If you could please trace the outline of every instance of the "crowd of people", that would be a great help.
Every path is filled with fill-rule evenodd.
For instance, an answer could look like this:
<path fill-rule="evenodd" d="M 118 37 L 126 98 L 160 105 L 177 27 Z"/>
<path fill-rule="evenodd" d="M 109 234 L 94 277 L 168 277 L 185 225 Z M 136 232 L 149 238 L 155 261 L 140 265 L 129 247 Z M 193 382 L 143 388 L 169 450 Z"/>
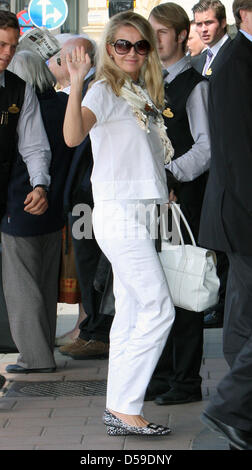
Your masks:
<path fill-rule="evenodd" d="M 0 75 L 1 191 L 0 196 L 3 285 L 12 336 L 19 352 L 17 363 L 6 366 L 7 373 L 52 372 L 56 370 L 54 355 L 62 234 L 64 224 L 71 231 L 76 270 L 81 293 L 81 308 L 76 328 L 79 337 L 59 340 L 60 352 L 75 359 L 109 358 L 106 405 L 103 418 L 108 435 L 169 435 L 170 427 L 151 423 L 143 415 L 144 400 L 154 400 L 157 405 L 174 405 L 202 400 L 200 368 L 202 359 L 204 326 L 223 326 L 224 354 L 230 368 L 200 419 L 212 429 L 222 433 L 234 449 L 252 449 L 252 347 L 250 306 L 252 270 L 250 187 L 249 180 L 252 151 L 252 0 L 233 0 L 233 11 L 238 32 L 233 40 L 228 34 L 225 8 L 220 0 L 200 0 L 193 8 L 193 22 L 178 3 L 168 2 L 152 8 L 148 20 L 132 11 L 115 14 L 106 24 L 98 49 L 93 40 L 85 36 L 67 36 L 59 52 L 46 64 L 40 56 L 29 51 L 18 51 L 19 27 L 16 15 L 0 10 Z M 178 202 L 199 245 L 216 250 L 220 289 L 219 302 L 205 312 L 197 313 L 174 306 L 168 285 L 151 232 L 157 207 L 172 201 Z M 140 208 L 148 208 L 150 218 L 142 217 Z M 1 387 L 6 380 L 1 376 Z"/>

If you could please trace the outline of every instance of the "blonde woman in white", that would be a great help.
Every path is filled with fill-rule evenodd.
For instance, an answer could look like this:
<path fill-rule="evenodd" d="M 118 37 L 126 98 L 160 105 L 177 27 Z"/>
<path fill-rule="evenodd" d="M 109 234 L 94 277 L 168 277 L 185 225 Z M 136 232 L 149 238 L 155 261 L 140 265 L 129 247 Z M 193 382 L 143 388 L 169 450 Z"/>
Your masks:
<path fill-rule="evenodd" d="M 164 165 L 173 156 L 173 150 L 166 134 L 161 113 L 164 97 L 161 67 L 156 50 L 154 34 L 148 21 L 136 13 L 129 11 L 112 16 L 106 27 L 100 49 L 96 79 L 82 101 L 82 82 L 91 65 L 88 55 L 78 48 L 66 58 L 71 78 L 71 89 L 64 124 L 64 136 L 68 146 L 77 146 L 90 131 L 94 162 L 93 172 L 91 177 L 94 201 L 93 221 L 95 236 L 102 250 L 110 261 L 113 269 L 116 314 L 111 328 L 109 366 L 107 392 L 107 406 L 103 418 L 109 435 L 167 435 L 170 431 L 169 427 L 150 423 L 142 415 L 145 391 L 165 343 L 173 322 L 175 313 L 168 286 L 150 232 L 150 223 L 146 221 L 145 210 L 149 208 L 151 221 L 156 203 L 168 202 L 168 193 Z"/>

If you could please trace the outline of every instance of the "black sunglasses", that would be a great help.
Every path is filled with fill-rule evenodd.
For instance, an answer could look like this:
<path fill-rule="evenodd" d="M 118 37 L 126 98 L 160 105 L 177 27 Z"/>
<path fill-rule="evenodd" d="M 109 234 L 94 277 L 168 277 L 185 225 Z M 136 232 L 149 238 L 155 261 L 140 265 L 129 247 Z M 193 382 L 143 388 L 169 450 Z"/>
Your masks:
<path fill-rule="evenodd" d="M 150 50 L 150 45 L 148 41 L 146 40 L 140 40 L 133 44 L 130 41 L 122 39 L 118 39 L 115 43 L 111 43 L 112 46 L 114 46 L 116 53 L 120 55 L 123 55 L 128 54 L 132 47 L 134 47 L 135 52 L 140 55 L 146 55 Z"/>

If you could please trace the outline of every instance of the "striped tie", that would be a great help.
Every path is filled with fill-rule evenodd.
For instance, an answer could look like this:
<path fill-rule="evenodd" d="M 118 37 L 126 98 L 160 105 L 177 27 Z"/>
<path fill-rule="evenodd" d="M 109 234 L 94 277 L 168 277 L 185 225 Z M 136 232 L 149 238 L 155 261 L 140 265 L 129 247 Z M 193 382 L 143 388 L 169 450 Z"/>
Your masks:
<path fill-rule="evenodd" d="M 213 51 L 212 53 L 211 49 L 208 49 L 207 51 L 207 55 L 206 60 L 203 71 L 202 75 L 203 73 L 204 77 L 207 73 L 209 66 L 209 65 L 211 61 L 213 56 Z"/>

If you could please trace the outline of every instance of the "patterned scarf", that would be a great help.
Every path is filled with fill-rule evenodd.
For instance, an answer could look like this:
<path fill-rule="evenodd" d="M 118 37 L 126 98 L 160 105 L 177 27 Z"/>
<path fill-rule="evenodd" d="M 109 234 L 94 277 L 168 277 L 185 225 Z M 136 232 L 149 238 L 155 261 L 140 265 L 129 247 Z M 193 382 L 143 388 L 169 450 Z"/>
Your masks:
<path fill-rule="evenodd" d="M 126 81 L 121 89 L 121 96 L 128 102 L 132 109 L 134 115 L 139 126 L 148 133 L 150 132 L 149 127 L 151 122 L 157 125 L 159 134 L 162 142 L 164 146 L 164 163 L 167 164 L 170 162 L 174 155 L 174 150 L 172 146 L 171 142 L 167 135 L 166 131 L 166 127 L 163 120 L 162 113 L 155 105 L 152 101 L 148 94 L 147 90 L 139 84 L 132 82 Z"/>

